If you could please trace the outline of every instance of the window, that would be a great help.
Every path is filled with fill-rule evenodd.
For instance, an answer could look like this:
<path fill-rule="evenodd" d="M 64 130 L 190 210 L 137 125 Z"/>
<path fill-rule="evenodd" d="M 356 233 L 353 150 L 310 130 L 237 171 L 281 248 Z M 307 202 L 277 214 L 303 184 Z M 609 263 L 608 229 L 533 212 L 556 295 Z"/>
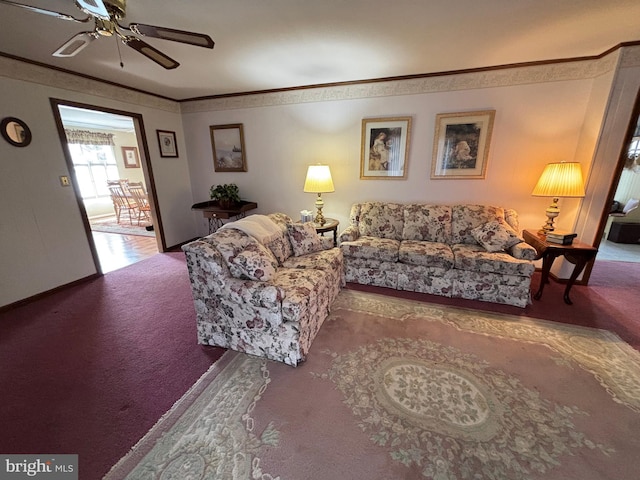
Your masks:
<path fill-rule="evenodd" d="M 82 198 L 85 199 L 101 197 L 110 195 L 107 185 L 107 180 L 119 180 L 119 175 L 114 152 L 113 146 L 107 145 L 68 144 L 69 147 Z"/>

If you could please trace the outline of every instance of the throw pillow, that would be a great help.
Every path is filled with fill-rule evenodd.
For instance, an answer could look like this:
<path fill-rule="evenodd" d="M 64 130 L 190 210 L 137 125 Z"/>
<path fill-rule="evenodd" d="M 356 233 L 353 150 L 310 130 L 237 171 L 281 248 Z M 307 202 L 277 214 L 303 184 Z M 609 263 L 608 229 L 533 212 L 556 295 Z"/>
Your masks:
<path fill-rule="evenodd" d="M 523 241 L 510 227 L 500 220 L 494 220 L 474 228 L 471 233 L 475 240 L 489 252 L 498 252 L 503 251 Z"/>
<path fill-rule="evenodd" d="M 268 281 L 275 275 L 278 264 L 272 253 L 264 246 L 258 242 L 254 242 L 244 247 L 242 251 L 230 258 L 228 264 L 230 272 L 235 278 L 246 278 L 257 281 Z"/>
<path fill-rule="evenodd" d="M 316 231 L 313 223 L 292 223 L 287 225 L 287 233 L 293 249 L 294 256 L 299 256 L 323 250 L 322 242 Z"/>

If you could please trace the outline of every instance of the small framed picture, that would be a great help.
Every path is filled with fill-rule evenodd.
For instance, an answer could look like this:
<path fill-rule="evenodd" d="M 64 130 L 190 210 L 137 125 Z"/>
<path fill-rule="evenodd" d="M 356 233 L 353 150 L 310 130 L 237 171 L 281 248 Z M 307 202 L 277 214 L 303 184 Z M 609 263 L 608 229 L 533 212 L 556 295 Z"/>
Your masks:
<path fill-rule="evenodd" d="M 215 172 L 246 172 L 247 168 L 243 130 L 243 124 L 229 124 L 227 125 L 210 126 L 210 133 L 212 146 L 214 165 Z"/>
<path fill-rule="evenodd" d="M 157 130 L 157 133 L 161 157 L 178 157 L 178 151 L 176 141 L 176 136 L 175 132 L 169 131 Z"/>
<path fill-rule="evenodd" d="M 397 117 L 395 118 L 375 118 L 362 120 L 361 170 L 360 179 L 402 179 L 406 178 L 411 125 L 411 117 Z"/>
<path fill-rule="evenodd" d="M 490 141 L 495 114 L 493 110 L 447 114 L 437 114 L 436 122 L 431 174 L 431 179 L 484 179 L 486 174 Z"/>
<path fill-rule="evenodd" d="M 137 147 L 121 147 L 124 163 L 125 168 L 139 168 L 140 164 Z"/>

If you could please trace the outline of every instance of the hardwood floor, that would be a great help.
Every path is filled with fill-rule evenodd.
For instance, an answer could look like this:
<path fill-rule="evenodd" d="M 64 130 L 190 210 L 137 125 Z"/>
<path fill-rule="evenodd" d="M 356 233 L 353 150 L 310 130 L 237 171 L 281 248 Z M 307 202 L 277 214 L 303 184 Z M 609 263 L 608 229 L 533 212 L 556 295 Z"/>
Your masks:
<path fill-rule="evenodd" d="M 101 268 L 103 273 L 107 273 L 124 267 L 150 257 L 158 253 L 158 249 L 155 237 L 148 237 L 136 235 L 131 235 L 97 232 L 93 231 L 92 233 L 100 261 Z"/>

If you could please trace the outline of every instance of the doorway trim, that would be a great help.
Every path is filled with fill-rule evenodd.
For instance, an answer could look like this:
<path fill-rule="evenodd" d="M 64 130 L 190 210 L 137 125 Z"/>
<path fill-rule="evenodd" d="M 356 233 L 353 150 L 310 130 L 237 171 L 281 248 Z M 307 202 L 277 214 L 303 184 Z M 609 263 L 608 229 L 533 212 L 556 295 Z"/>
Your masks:
<path fill-rule="evenodd" d="M 99 275 L 103 275 L 97 250 L 93 238 L 87 213 L 76 176 L 72 158 L 67 142 L 63 121 L 58 106 L 66 106 L 114 114 L 129 117 L 133 120 L 136 139 L 140 149 L 140 162 L 147 187 L 152 220 L 158 245 L 158 251 L 162 253 L 168 251 L 164 235 L 161 214 L 157 207 L 158 202 L 152 166 L 150 160 L 149 149 L 143 119 L 141 114 L 88 104 L 53 98 L 49 98 L 68 170 L 71 178 L 71 182 L 82 219 L 95 266 Z"/>
<path fill-rule="evenodd" d="M 610 134 L 606 145 L 598 145 L 595 158 L 606 158 L 605 153 L 609 153 L 611 159 L 616 158 L 615 164 L 611 162 L 604 162 L 599 165 L 600 169 L 596 172 L 592 171 L 590 175 L 588 191 L 605 178 L 609 179 L 607 194 L 601 197 L 603 202 L 599 208 L 600 217 L 593 238 L 592 245 L 597 248 L 601 243 L 610 210 L 625 162 L 626 155 L 637 122 L 640 115 L 640 90 L 636 81 L 627 83 L 622 82 L 623 87 L 633 88 L 633 94 L 624 88 L 620 88 L 614 102 L 615 110 L 610 106 L 608 111 L 612 111 L 611 126 L 607 125 L 602 129 Z M 581 284 L 588 284 L 589 278 L 595 263 L 593 260 L 587 264 L 583 273 Z M 624 108 L 624 101 L 630 97 L 634 99 L 633 107 L 629 110 Z M 580 213 L 579 225 L 585 226 L 584 222 L 588 215 L 589 210 Z M 608 176 L 606 170 L 601 170 L 608 165 L 611 172 Z M 627 110 L 629 116 L 620 118 Z M 625 132 L 623 138 L 620 132 L 624 129 Z M 623 123 L 626 119 L 626 128 Z M 606 119 L 605 124 L 610 120 Z M 603 134 L 601 130 L 601 139 Z"/>

